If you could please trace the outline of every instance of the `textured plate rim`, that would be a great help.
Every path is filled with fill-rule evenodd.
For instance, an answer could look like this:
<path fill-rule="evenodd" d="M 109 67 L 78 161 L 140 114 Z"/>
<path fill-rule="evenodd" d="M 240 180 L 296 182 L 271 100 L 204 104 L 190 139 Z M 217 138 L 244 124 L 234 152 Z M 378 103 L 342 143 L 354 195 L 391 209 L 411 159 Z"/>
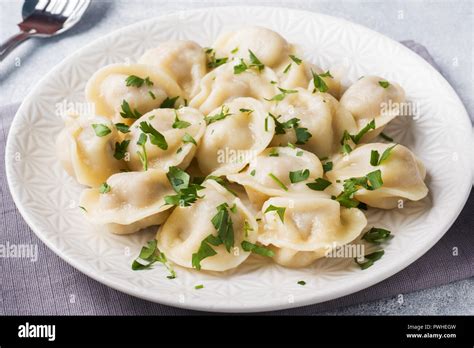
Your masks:
<path fill-rule="evenodd" d="M 28 212 L 21 203 L 18 194 L 12 187 L 12 158 L 7 155 L 11 152 L 12 142 L 10 136 L 20 124 L 18 115 L 22 113 L 28 103 L 48 77 L 59 71 L 83 51 L 96 44 L 96 41 L 115 36 L 132 29 L 159 20 L 169 20 L 178 19 L 183 13 L 188 15 L 207 11 L 254 9 L 280 11 L 312 17 L 324 17 L 340 25 L 355 26 L 373 35 L 383 38 L 399 48 L 430 70 L 455 99 L 462 107 L 463 119 L 470 130 L 472 128 L 468 114 L 460 98 L 446 79 L 435 69 L 420 56 L 398 42 L 380 33 L 359 24 L 337 17 L 315 12 L 283 7 L 259 6 L 223 6 L 186 10 L 179 10 L 120 28 L 97 38 L 70 55 L 41 78 L 25 98 L 15 115 L 9 131 L 5 151 L 6 176 L 10 192 L 17 208 L 28 225 L 39 239 L 51 250 L 70 265 L 95 280 L 110 287 L 127 294 L 153 302 L 175 307 L 202 311 L 223 312 L 250 312 L 271 311 L 305 306 L 331 300 L 354 293 L 372 286 L 399 272 L 417 260 L 435 245 L 449 229 L 456 220 L 468 199 L 471 188 L 472 179 L 464 182 L 463 190 L 459 195 L 463 193 L 463 197 L 459 200 L 452 219 L 445 221 L 442 227 L 438 229 L 438 233 L 432 236 L 429 243 L 424 243 L 419 249 L 419 253 L 406 257 L 392 266 L 378 272 L 373 272 L 365 281 L 339 289 L 326 296 L 322 296 L 305 299 L 297 299 L 292 303 L 279 301 L 273 302 L 268 301 L 262 305 L 255 305 L 247 307 L 239 307 L 222 305 L 215 307 L 194 303 L 182 304 L 178 302 L 146 295 L 136 290 L 128 288 L 106 277 L 101 277 L 94 273 L 87 265 L 67 255 L 59 248 L 53 245 L 42 233 L 40 227 L 35 226 Z"/>

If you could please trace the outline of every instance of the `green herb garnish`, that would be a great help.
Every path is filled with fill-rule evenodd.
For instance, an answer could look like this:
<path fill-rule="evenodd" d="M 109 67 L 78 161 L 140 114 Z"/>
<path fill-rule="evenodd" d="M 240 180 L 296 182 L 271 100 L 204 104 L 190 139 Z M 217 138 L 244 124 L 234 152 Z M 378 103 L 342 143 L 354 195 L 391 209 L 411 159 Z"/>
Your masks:
<path fill-rule="evenodd" d="M 126 100 L 123 100 L 121 106 L 121 110 L 120 115 L 124 118 L 137 119 L 141 117 L 143 115 L 135 109 L 132 110 L 129 104 Z"/>
<path fill-rule="evenodd" d="M 102 194 L 104 194 L 110 192 L 111 188 L 105 181 L 104 184 L 103 182 L 99 188 L 99 192 Z"/>
<path fill-rule="evenodd" d="M 129 127 L 129 126 L 123 123 L 116 123 L 115 126 L 118 131 L 125 134 L 125 133 L 129 133 L 130 132 Z"/>
<path fill-rule="evenodd" d="M 175 104 L 179 97 L 180 96 L 175 96 L 177 97 L 170 98 L 166 97 L 164 101 L 160 104 L 159 108 L 175 108 Z"/>
<path fill-rule="evenodd" d="M 372 227 L 372 228 L 363 235 L 362 239 L 375 244 L 380 244 L 386 241 L 392 237 L 391 235 L 391 231 L 381 228 Z"/>
<path fill-rule="evenodd" d="M 268 257 L 273 257 L 275 253 L 271 250 L 262 246 L 257 245 L 247 241 L 242 241 L 241 246 L 244 251 L 249 252 Z"/>
<path fill-rule="evenodd" d="M 208 125 L 220 120 L 224 119 L 229 116 L 232 115 L 229 111 L 228 107 L 224 105 L 223 104 L 219 113 L 215 115 L 205 117 L 206 122 Z"/>
<path fill-rule="evenodd" d="M 365 255 L 365 261 L 360 262 L 356 257 L 355 260 L 355 261 L 359 266 L 362 270 L 364 270 L 372 266 L 377 260 L 381 259 L 384 254 L 384 252 L 383 250 L 379 250 L 377 251 L 367 255 Z"/>
<path fill-rule="evenodd" d="M 190 134 L 186 133 L 185 134 L 182 139 L 184 144 L 189 143 L 191 143 L 195 145 L 196 146 L 197 146 L 197 142 L 196 141 Z"/>
<path fill-rule="evenodd" d="M 385 89 L 389 87 L 390 85 L 391 84 L 387 81 L 381 80 L 382 81 L 378 81 L 379 85 Z"/>
<path fill-rule="evenodd" d="M 111 129 L 105 125 L 103 124 L 93 124 L 91 125 L 94 131 L 97 136 L 102 137 L 107 135 L 111 133 Z"/>
<path fill-rule="evenodd" d="M 284 216 L 286 209 L 286 207 L 281 207 L 270 205 L 265 211 L 264 213 L 266 214 L 266 213 L 274 211 L 278 214 L 279 217 L 283 224 L 284 222 Z"/>
<path fill-rule="evenodd" d="M 144 79 L 139 77 L 135 75 L 131 75 L 127 77 L 125 81 L 126 82 L 126 86 L 129 87 L 131 86 L 139 88 L 140 87 L 144 84 L 149 87 L 153 86 L 153 82 L 147 77 Z"/>
<path fill-rule="evenodd" d="M 167 150 L 168 149 L 168 145 L 164 136 L 149 123 L 145 121 L 141 122 L 140 123 L 140 128 L 143 133 L 148 134 L 148 135 L 152 144 L 157 146 L 161 149 L 163 150 Z"/>
<path fill-rule="evenodd" d="M 278 179 L 274 174 L 270 173 L 267 175 L 279 185 L 277 186 L 280 186 L 283 190 L 288 191 L 288 189 L 283 183 L 283 182 Z"/>
<path fill-rule="evenodd" d="M 164 253 L 160 251 L 157 247 L 157 240 L 150 240 L 141 250 L 139 256 L 133 261 L 132 266 L 132 270 L 140 270 L 149 269 L 154 263 L 159 262 L 163 264 L 167 268 L 170 273 L 167 277 L 169 279 L 176 279 L 176 273 L 168 262 L 168 261 Z"/>
<path fill-rule="evenodd" d="M 291 171 L 289 172 L 289 176 L 291 183 L 296 183 L 307 180 L 310 174 L 310 172 L 307 168 L 303 170 Z"/>
<path fill-rule="evenodd" d="M 324 191 L 327 187 L 331 185 L 331 182 L 325 179 L 321 178 L 317 178 L 314 182 L 310 183 L 307 183 L 306 186 L 313 190 L 318 191 Z"/>
<path fill-rule="evenodd" d="M 125 140 L 121 142 L 116 142 L 115 145 L 114 158 L 117 158 L 115 159 L 120 160 L 124 158 L 127 150 L 127 148 L 130 142 L 130 140 Z"/>

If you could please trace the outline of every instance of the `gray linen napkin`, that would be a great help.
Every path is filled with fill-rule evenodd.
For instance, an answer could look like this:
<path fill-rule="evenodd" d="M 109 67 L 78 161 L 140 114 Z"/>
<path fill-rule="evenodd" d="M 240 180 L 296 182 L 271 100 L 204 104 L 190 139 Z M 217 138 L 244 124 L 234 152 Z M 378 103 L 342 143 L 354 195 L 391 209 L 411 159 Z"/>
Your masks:
<path fill-rule="evenodd" d="M 32 244 L 38 246 L 38 262 L 33 262 L 25 258 L 0 258 L 0 315 L 195 315 L 202 312 L 181 309 L 141 300 L 112 289 L 90 278 L 76 270 L 53 253 L 40 241 L 26 224 L 15 206 L 8 189 L 5 173 L 5 162 L 0 163 L 0 245 L 13 244 Z M 460 216 L 443 238 L 430 250 L 417 261 L 402 271 L 380 283 L 369 288 L 341 298 L 319 304 L 292 309 L 265 313 L 279 315 L 311 315 L 341 307 L 393 296 L 440 285 L 474 276 L 474 254 L 471 249 L 474 244 L 474 234 L 472 230 L 474 226 L 474 195 L 472 191 L 469 199 Z M 14 115 L 19 105 L 11 104 L 0 108 L 0 158 L 4 159 L 7 134 Z M 419 54 L 437 68 L 426 48 L 412 41 L 401 42 Z M 457 248 L 458 253 L 453 256 L 453 248 Z"/>

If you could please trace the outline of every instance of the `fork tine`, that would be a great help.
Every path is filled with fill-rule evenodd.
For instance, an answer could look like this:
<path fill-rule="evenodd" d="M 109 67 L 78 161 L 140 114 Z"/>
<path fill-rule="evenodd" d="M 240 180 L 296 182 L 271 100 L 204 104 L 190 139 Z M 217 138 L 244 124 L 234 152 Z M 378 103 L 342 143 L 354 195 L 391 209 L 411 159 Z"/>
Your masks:
<path fill-rule="evenodd" d="M 67 0 L 58 0 L 57 4 L 54 9 L 53 12 L 53 14 L 57 15 L 61 15 L 64 10 L 66 6 L 69 1 Z"/>
<path fill-rule="evenodd" d="M 58 0 L 50 0 L 48 5 L 47 6 L 45 10 L 47 12 L 52 13 L 52 12 L 56 6 L 58 2 Z"/>
<path fill-rule="evenodd" d="M 79 0 L 79 3 L 71 15 L 72 18 L 76 17 L 80 17 L 85 12 L 89 5 L 91 1 L 89 0 Z"/>
<path fill-rule="evenodd" d="M 45 9 L 48 5 L 50 1 L 51 0 L 39 0 L 35 7 L 35 10 L 40 11 L 46 10 Z"/>
<path fill-rule="evenodd" d="M 69 17 L 74 13 L 75 9 L 80 2 L 75 0 L 73 1 L 67 1 L 66 5 L 63 12 L 62 11 L 62 16 L 67 17 Z"/>

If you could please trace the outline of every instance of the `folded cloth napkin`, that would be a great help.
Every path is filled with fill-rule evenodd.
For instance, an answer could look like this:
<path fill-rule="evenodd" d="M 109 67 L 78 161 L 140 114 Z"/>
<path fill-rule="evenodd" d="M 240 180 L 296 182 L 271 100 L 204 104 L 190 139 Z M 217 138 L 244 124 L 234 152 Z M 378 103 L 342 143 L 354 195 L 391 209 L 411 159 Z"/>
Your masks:
<path fill-rule="evenodd" d="M 15 244 L 29 244 L 38 245 L 38 263 L 25 258 L 0 258 L 0 315 L 189 315 L 202 313 L 194 311 L 175 308 L 138 299 L 112 289 L 86 276 L 70 266 L 51 251 L 39 240 L 27 225 L 16 208 L 10 195 L 5 174 L 4 162 L 2 161 L 0 170 L 2 174 L 0 178 L 0 245 Z M 472 231 L 474 224 L 474 194 L 472 191 L 469 199 L 460 216 L 443 238 L 430 250 L 418 260 L 402 271 L 380 283 L 369 288 L 347 296 L 320 304 L 268 313 L 282 315 L 311 315 L 341 307 L 397 295 L 440 285 L 474 276 L 474 254 L 471 249 L 474 244 L 474 235 Z M 4 158 L 7 133 L 14 115 L 20 105 L 12 104 L 0 108 L 0 157 Z M 405 45 L 419 54 L 436 67 L 426 48 L 412 41 L 405 41 Z M 453 253 L 453 248 L 457 248 L 457 253 Z"/>

